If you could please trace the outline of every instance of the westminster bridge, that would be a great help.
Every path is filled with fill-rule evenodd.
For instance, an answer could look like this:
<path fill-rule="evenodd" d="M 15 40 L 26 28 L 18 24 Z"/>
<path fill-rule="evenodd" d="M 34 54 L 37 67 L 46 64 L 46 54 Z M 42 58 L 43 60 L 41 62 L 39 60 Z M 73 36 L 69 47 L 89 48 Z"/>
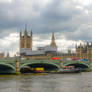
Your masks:
<path fill-rule="evenodd" d="M 83 62 L 85 61 L 80 61 L 74 60 L 76 61 L 69 60 L 71 61 L 67 60 L 63 60 L 65 61 L 59 60 L 18 60 L 20 59 L 16 60 L 2 59 L 0 59 L 0 74 L 9 74 L 24 73 L 25 71 L 24 72 L 25 68 L 38 67 L 44 67 L 45 71 L 53 71 L 57 70 L 61 68 L 61 64 L 63 61 L 63 65 L 66 66 L 75 66 L 75 68 L 88 69 L 89 71 L 90 67 L 90 62 L 88 61 Z"/>

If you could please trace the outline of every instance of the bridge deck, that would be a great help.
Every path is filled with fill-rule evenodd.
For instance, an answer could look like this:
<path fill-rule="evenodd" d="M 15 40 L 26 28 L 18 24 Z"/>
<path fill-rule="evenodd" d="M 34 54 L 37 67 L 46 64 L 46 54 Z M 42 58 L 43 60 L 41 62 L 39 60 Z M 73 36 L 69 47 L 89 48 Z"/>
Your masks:
<path fill-rule="evenodd" d="M 57 65 L 55 66 L 60 67 L 61 66 L 60 61 L 61 60 L 18 60 L 17 61 L 19 61 L 20 65 L 20 68 L 26 65 L 31 64 L 48 64 Z M 71 60 L 64 60 L 63 63 L 64 67 L 65 66 L 73 64 L 77 64 L 75 63 L 80 64 L 86 65 L 89 69 L 90 67 L 90 62 L 88 61 L 83 61 L 73 60 L 75 61 Z M 16 70 L 16 64 L 16 60 L 8 60 L 10 59 L 6 60 L 8 59 L 0 59 L 0 64 L 9 66 Z"/>

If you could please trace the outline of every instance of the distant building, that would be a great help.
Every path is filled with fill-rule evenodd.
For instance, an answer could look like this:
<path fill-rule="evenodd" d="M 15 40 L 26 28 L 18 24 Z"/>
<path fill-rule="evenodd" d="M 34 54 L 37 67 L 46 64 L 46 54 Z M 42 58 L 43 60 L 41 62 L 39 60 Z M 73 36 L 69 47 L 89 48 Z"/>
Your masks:
<path fill-rule="evenodd" d="M 0 59 L 3 59 L 4 57 L 4 53 L 0 53 Z"/>
<path fill-rule="evenodd" d="M 7 52 L 7 54 L 6 58 L 10 58 L 9 52 Z"/>
<path fill-rule="evenodd" d="M 34 59 L 48 59 L 55 55 L 56 55 L 57 51 L 57 48 L 55 40 L 54 34 L 53 32 L 52 37 L 50 45 L 48 45 L 44 47 L 38 47 L 36 51 L 32 50 L 33 39 L 33 35 L 31 30 L 31 35 L 28 35 L 26 28 L 23 36 L 21 32 L 20 33 L 20 56 L 21 58 Z"/>
<path fill-rule="evenodd" d="M 83 45 L 80 43 L 80 47 L 79 45 L 78 47 L 76 43 L 75 49 L 76 49 L 75 53 L 71 53 L 71 49 L 70 51 L 69 49 L 67 54 L 62 54 L 63 58 L 72 58 L 76 57 L 81 58 L 81 59 L 86 58 L 90 61 L 92 62 L 92 43 L 88 43 L 87 41 L 87 43 Z"/>
<path fill-rule="evenodd" d="M 32 44 L 33 46 L 32 40 L 33 36 L 32 35 L 32 30 L 29 36 L 28 33 L 26 29 L 25 28 L 24 35 L 22 35 L 21 31 L 20 34 L 20 49 L 23 48 L 27 49 L 32 50 Z"/>

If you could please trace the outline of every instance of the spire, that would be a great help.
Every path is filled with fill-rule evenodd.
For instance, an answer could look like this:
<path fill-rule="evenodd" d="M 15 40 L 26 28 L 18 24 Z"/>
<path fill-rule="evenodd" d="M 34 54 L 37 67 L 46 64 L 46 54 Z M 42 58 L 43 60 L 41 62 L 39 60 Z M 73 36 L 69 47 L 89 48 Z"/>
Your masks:
<path fill-rule="evenodd" d="M 9 58 L 10 57 L 9 52 L 7 52 L 7 56 L 5 57 Z"/>
<path fill-rule="evenodd" d="M 33 34 L 31 29 L 31 36 L 32 38 L 32 34 Z"/>
<path fill-rule="evenodd" d="M 27 36 L 27 30 L 25 30 L 24 35 Z"/>
<path fill-rule="evenodd" d="M 28 35 L 26 26 L 25 25 L 24 37 L 24 48 L 27 48 L 28 39 Z"/>
<path fill-rule="evenodd" d="M 22 35 L 22 33 L 20 29 L 20 38 Z"/>
<path fill-rule="evenodd" d="M 89 46 L 89 42 L 87 42 L 87 48 Z"/>
<path fill-rule="evenodd" d="M 68 54 L 71 54 L 71 49 L 68 49 Z"/>
<path fill-rule="evenodd" d="M 77 44 L 76 42 L 75 48 L 77 49 Z"/>
<path fill-rule="evenodd" d="M 80 48 L 82 48 L 82 44 L 80 42 Z"/>
<path fill-rule="evenodd" d="M 32 51 L 33 41 L 33 34 L 31 29 L 30 38 L 30 48 Z"/>
<path fill-rule="evenodd" d="M 86 48 L 86 44 L 84 42 L 84 48 Z"/>
<path fill-rule="evenodd" d="M 25 25 L 25 29 L 24 34 L 26 37 L 28 33 L 27 32 L 27 27 Z"/>
<path fill-rule="evenodd" d="M 52 46 L 56 47 L 55 38 L 54 33 L 52 33 L 52 37 L 50 46 Z"/>

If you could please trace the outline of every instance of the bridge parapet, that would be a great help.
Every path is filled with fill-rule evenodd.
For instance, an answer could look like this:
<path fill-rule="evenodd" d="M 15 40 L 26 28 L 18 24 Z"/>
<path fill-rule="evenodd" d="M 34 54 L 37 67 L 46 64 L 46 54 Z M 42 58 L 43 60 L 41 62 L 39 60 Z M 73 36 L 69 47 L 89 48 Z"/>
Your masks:
<path fill-rule="evenodd" d="M 61 63 L 59 61 L 49 60 L 19 60 L 20 64 L 29 63 L 47 63 L 51 62 L 59 65 Z"/>
<path fill-rule="evenodd" d="M 16 60 L 10 60 L 4 59 L 0 59 L 0 64 L 3 64 L 1 63 L 5 64 L 9 64 L 15 67 L 16 67 Z"/>

